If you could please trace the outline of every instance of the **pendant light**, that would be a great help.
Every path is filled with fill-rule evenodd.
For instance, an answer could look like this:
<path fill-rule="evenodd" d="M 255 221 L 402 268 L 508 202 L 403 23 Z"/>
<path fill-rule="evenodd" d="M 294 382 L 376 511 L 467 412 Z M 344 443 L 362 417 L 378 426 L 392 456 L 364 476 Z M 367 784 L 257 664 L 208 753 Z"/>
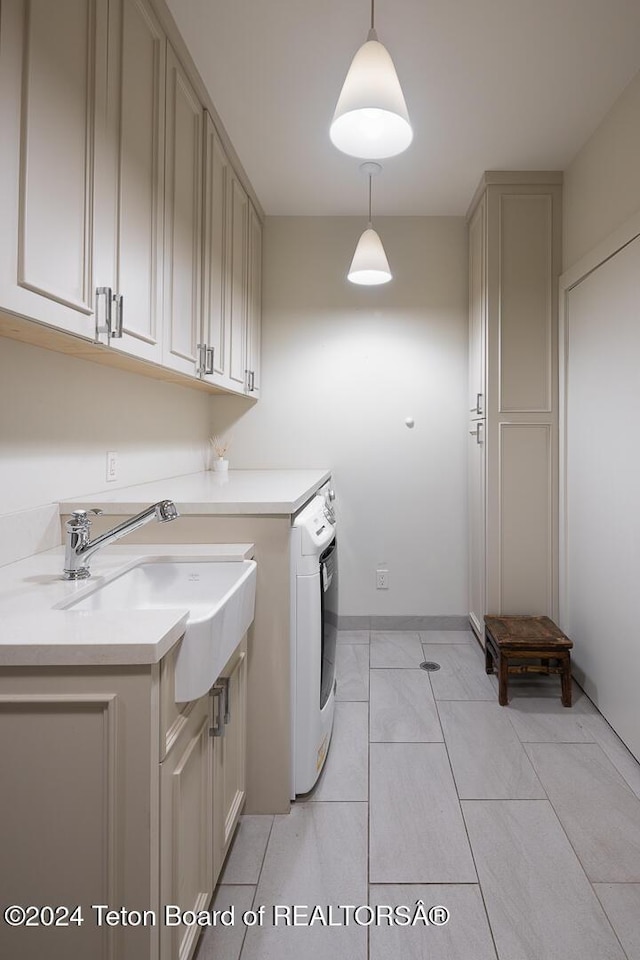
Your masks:
<path fill-rule="evenodd" d="M 360 169 L 369 179 L 369 212 L 368 225 L 359 240 L 347 275 L 350 282 L 361 285 L 379 285 L 389 282 L 392 277 L 385 251 L 379 236 L 372 226 L 371 204 L 372 194 L 372 177 L 380 172 L 382 168 L 379 164 L 371 162 L 361 164 Z"/>
<path fill-rule="evenodd" d="M 381 159 L 397 155 L 409 146 L 413 138 L 413 134 L 403 94 L 392 59 L 384 45 L 379 42 L 374 26 L 374 0 L 371 0 L 371 27 L 366 41 L 355 54 L 345 80 L 338 100 L 330 130 L 330 138 L 338 149 L 349 155 L 366 159 Z"/>

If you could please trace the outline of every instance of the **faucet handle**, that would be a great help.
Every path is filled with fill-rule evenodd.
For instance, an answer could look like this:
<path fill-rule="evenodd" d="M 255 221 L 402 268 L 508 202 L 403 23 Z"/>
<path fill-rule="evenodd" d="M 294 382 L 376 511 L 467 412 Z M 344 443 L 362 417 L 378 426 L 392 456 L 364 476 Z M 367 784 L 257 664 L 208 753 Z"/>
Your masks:
<path fill-rule="evenodd" d="M 82 528 L 84 527 L 89 528 L 91 521 L 89 514 L 97 515 L 98 516 L 103 514 L 103 511 L 97 508 L 93 508 L 88 510 L 80 509 L 73 511 L 71 515 L 72 519 L 67 522 L 67 529 L 73 529 Z"/>

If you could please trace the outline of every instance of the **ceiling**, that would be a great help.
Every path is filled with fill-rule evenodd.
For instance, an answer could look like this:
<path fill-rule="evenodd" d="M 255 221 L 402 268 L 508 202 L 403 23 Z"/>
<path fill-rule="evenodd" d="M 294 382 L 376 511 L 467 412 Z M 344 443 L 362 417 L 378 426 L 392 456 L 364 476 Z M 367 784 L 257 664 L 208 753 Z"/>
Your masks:
<path fill-rule="evenodd" d="M 640 67 L 640 0 L 376 0 L 376 32 L 393 57 L 414 129 L 414 142 L 403 155 L 383 161 L 383 173 L 374 182 L 373 215 L 463 215 L 484 169 L 565 169 Z M 339 153 L 329 141 L 328 130 L 339 91 L 354 52 L 367 38 L 370 8 L 368 0 L 167 0 L 171 10 L 259 200 L 268 215 L 365 215 L 367 203 L 367 182 L 358 171 L 359 161 Z"/>

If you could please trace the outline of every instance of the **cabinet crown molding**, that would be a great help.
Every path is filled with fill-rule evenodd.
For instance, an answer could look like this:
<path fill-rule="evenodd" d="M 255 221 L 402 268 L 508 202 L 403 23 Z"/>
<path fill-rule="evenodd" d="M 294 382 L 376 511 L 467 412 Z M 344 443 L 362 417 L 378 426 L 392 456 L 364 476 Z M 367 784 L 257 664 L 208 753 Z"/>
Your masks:
<path fill-rule="evenodd" d="M 470 220 L 481 197 L 489 186 L 503 186 L 562 185 L 564 177 L 563 171 L 485 171 L 482 175 L 479 183 L 474 193 L 465 218 Z"/>

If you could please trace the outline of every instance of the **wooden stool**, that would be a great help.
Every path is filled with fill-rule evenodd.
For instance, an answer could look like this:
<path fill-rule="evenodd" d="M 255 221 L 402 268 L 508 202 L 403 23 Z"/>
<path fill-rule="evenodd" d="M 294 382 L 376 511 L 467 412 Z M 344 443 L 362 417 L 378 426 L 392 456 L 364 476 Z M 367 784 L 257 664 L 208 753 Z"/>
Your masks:
<path fill-rule="evenodd" d="M 561 700 L 564 707 L 571 707 L 572 699 L 570 653 L 573 643 L 548 617 L 514 616 L 501 617 L 485 615 L 485 662 L 487 674 L 493 673 L 494 658 L 497 662 L 499 686 L 499 705 L 508 705 L 508 675 L 532 673 L 542 674 L 559 673 L 561 677 Z M 539 660 L 540 664 L 508 664 L 511 658 L 528 661 Z M 552 666 L 549 661 L 556 661 Z"/>

